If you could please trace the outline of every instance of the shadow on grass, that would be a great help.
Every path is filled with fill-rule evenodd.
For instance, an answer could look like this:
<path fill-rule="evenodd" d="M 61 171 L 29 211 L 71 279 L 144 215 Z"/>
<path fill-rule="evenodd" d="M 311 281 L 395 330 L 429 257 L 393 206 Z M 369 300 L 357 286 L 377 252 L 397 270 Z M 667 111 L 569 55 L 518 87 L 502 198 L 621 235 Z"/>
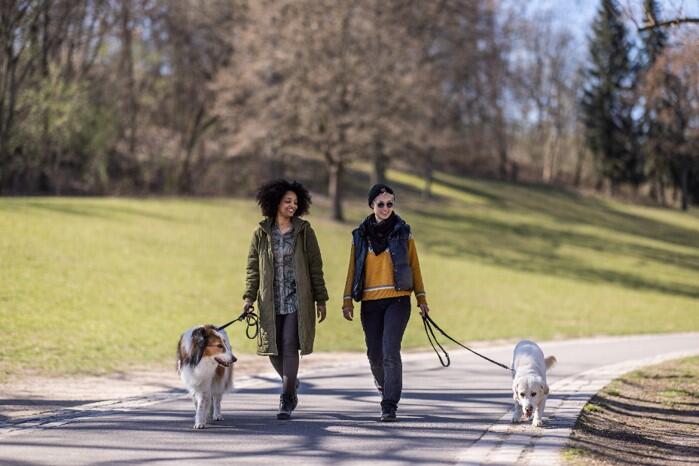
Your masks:
<path fill-rule="evenodd" d="M 498 181 L 487 181 L 465 178 L 451 179 L 437 176 L 439 182 L 458 190 L 488 199 L 494 208 L 503 208 L 516 213 L 529 213 L 543 215 L 560 224 L 581 225 L 590 226 L 667 243 L 695 248 L 699 248 L 699 235 L 698 231 L 669 224 L 655 219 L 651 220 L 645 217 L 614 209 L 602 200 L 562 188 L 536 184 L 515 184 Z"/>
<path fill-rule="evenodd" d="M 440 180 L 450 187 L 487 199 L 488 205 L 471 209 L 454 202 L 446 205 L 416 204 L 408 209 L 406 217 L 418 233 L 418 243 L 427 247 L 431 252 L 448 257 L 459 257 L 521 271 L 586 281 L 592 283 L 611 284 L 635 290 L 646 290 L 699 299 L 699 232 L 612 209 L 600 200 L 547 186 L 521 185 L 459 178 Z M 659 265 L 675 267 L 698 277 L 697 285 L 675 282 L 664 276 L 654 279 L 635 271 Z M 604 263 L 613 256 L 625 261 L 624 269 L 612 270 Z M 692 248 L 694 252 L 679 252 L 673 249 L 676 245 Z M 562 247 L 575 250 L 576 256 L 562 253 Z M 590 261 L 590 253 L 599 256 L 599 261 Z M 510 212 L 513 221 L 506 220 Z M 547 220 L 537 222 L 543 215 Z"/>
<path fill-rule="evenodd" d="M 146 209 L 135 207 L 139 204 L 132 204 L 134 207 L 128 205 L 118 205 L 108 204 L 100 200 L 88 201 L 90 200 L 80 199 L 79 203 L 71 201 L 65 198 L 54 198 L 38 199 L 27 198 L 19 200 L 14 199 L 9 202 L 0 203 L 0 210 L 20 212 L 21 211 L 31 213 L 33 209 L 38 213 L 45 211 L 90 218 L 98 218 L 108 220 L 116 219 L 120 215 L 144 217 L 149 219 L 172 222 L 178 222 L 182 220 L 166 214 L 156 212 Z"/>
<path fill-rule="evenodd" d="M 422 221 L 433 233 L 419 236 L 419 244 L 427 246 L 431 251 L 449 257 L 462 257 L 515 270 L 562 277 L 594 283 L 613 284 L 636 290 L 647 290 L 699 299 L 699 286 L 648 279 L 629 271 L 617 271 L 591 266 L 568 256 L 559 255 L 558 251 L 561 246 L 571 246 L 602 254 L 625 255 L 636 259 L 638 265 L 643 266 L 645 262 L 672 264 L 691 273 L 699 273 L 699 255 L 680 254 L 657 248 L 572 232 L 556 230 L 547 227 L 528 224 L 518 225 L 485 218 L 460 216 L 456 214 L 438 214 L 430 211 L 414 210 L 426 218 Z M 453 220 L 458 220 L 464 227 L 454 226 Z"/>
<path fill-rule="evenodd" d="M 583 411 L 576 425 L 576 434 L 572 437 L 573 447 L 582 448 L 608 461 L 632 464 L 681 464 L 680 458 L 685 459 L 687 463 L 695 464 L 699 456 L 699 448 L 687 436 L 699 423 L 699 411 L 695 410 L 648 405 L 648 400 L 639 400 L 631 398 L 629 402 L 612 399 L 602 392 L 596 395 L 591 402 L 599 408 L 593 412 Z M 648 460 L 650 459 L 663 460 L 659 462 L 643 463 L 636 463 L 636 460 Z M 667 435 L 667 428 L 673 428 L 673 434 Z M 646 427 L 639 429 L 640 424 Z"/>

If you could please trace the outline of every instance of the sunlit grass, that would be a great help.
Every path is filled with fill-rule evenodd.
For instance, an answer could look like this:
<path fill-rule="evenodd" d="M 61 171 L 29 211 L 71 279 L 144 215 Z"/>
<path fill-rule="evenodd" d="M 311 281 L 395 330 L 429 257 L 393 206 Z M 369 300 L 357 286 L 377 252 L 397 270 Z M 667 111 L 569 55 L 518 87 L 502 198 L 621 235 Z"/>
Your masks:
<path fill-rule="evenodd" d="M 411 175 L 389 171 L 389 178 L 398 191 L 398 210 L 413 227 L 433 317 L 454 336 L 467 340 L 535 338 L 545 339 L 594 335 L 699 330 L 699 216 L 661 209 L 629 206 L 544 187 L 515 185 L 439 174 L 434 188 L 437 199 L 425 203 L 419 196 L 422 181 Z M 0 378 L 31 370 L 45 373 L 98 372 L 172 360 L 178 335 L 187 327 L 203 322 L 224 323 L 239 314 L 249 239 L 260 217 L 253 200 L 69 198 L 0 198 L 0 339 Z M 319 235 L 330 297 L 328 320 L 318 328 L 316 350 L 363 350 L 363 336 L 359 322 L 344 322 L 339 311 L 348 259 L 351 229 L 369 212 L 361 201 L 347 204 L 349 221 L 343 225 L 328 220 L 328 211 L 320 200 L 309 218 Z M 427 345 L 416 312 L 405 335 L 404 348 Z M 237 352 L 253 352 L 254 346 L 236 325 L 230 329 Z"/>

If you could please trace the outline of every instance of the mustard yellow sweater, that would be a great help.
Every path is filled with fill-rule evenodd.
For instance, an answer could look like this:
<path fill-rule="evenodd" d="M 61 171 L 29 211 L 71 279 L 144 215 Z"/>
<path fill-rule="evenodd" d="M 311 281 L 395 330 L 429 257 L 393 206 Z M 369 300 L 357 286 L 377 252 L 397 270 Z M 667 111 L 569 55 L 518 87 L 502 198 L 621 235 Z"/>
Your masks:
<path fill-rule="evenodd" d="M 394 297 L 409 296 L 414 290 L 418 304 L 426 304 L 426 296 L 416 249 L 412 234 L 409 239 L 408 250 L 409 262 L 413 277 L 413 290 L 399 291 L 395 289 L 392 258 L 387 248 L 379 256 L 368 250 L 365 264 L 364 283 L 362 301 L 374 300 Z M 354 244 L 352 244 L 349 261 L 349 266 L 343 299 L 343 307 L 353 307 L 351 292 L 354 274 Z"/>

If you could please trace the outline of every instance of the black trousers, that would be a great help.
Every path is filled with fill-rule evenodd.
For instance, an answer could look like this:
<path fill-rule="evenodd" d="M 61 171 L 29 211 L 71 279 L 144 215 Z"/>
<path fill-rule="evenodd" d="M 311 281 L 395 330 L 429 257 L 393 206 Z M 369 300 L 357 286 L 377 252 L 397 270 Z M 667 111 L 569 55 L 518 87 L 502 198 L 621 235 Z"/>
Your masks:
<path fill-rule="evenodd" d="M 297 312 L 282 315 L 278 314 L 275 316 L 276 332 L 277 356 L 268 356 L 274 368 L 281 378 L 283 383 L 283 394 L 293 397 L 296 393 L 296 384 L 298 375 L 299 363 L 299 348 L 298 319 Z"/>
<path fill-rule="evenodd" d="M 402 362 L 400 353 L 402 340 L 410 315 L 410 296 L 362 301 L 361 306 L 361 321 L 365 336 L 370 367 L 377 386 L 383 392 L 382 407 L 396 409 L 401 396 L 402 388 Z"/>

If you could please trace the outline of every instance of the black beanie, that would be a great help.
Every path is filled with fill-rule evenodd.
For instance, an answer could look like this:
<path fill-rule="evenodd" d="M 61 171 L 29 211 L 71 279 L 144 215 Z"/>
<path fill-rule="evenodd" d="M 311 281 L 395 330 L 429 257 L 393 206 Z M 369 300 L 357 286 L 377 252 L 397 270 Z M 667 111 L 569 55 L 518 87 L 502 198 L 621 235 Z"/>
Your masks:
<path fill-rule="evenodd" d="M 368 196 L 368 203 L 370 207 L 373 201 L 376 197 L 382 193 L 394 194 L 394 191 L 388 185 L 384 184 L 375 184 L 370 190 Z"/>

